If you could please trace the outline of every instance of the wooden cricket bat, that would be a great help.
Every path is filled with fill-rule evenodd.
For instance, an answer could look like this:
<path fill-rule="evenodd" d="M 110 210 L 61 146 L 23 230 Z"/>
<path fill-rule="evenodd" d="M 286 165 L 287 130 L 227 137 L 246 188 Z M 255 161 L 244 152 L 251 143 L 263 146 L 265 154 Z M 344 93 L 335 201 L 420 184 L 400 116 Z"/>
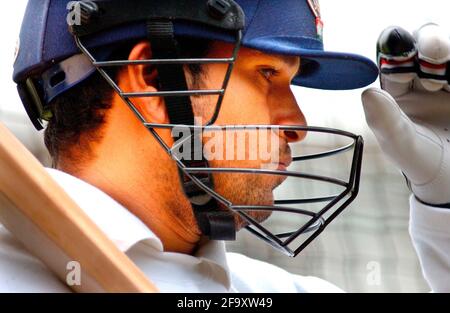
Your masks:
<path fill-rule="evenodd" d="M 79 262 L 81 270 L 81 285 L 70 286 L 75 292 L 157 292 L 156 288 L 128 257 L 122 252 L 107 237 L 50 176 L 34 157 L 15 137 L 6 127 L 0 124 L 0 221 L 28 250 L 42 261 L 65 283 L 68 273 L 68 264 L 73 261 Z"/>

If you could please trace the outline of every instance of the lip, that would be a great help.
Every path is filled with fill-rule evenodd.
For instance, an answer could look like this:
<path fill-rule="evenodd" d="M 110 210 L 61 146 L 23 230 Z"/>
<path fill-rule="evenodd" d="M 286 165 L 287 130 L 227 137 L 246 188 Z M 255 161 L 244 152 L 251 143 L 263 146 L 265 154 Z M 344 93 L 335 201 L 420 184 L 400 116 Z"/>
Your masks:
<path fill-rule="evenodd" d="M 288 167 L 291 165 L 292 161 L 293 161 L 291 156 L 287 156 L 289 157 L 282 158 L 284 159 L 278 163 L 277 166 L 277 170 L 282 171 L 287 171 Z"/>
<path fill-rule="evenodd" d="M 287 166 L 283 163 L 278 163 L 277 169 L 275 170 L 282 171 L 287 171 Z"/>

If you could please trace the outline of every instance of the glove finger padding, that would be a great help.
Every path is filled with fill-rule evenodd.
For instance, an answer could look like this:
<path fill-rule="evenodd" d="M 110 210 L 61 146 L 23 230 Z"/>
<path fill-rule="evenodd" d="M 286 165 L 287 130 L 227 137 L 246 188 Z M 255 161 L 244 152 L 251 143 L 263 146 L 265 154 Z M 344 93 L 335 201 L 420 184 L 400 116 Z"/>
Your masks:
<path fill-rule="evenodd" d="M 394 97 L 402 95 L 409 91 L 414 80 L 417 76 L 417 64 L 416 60 L 418 53 L 415 39 L 409 32 L 400 27 L 393 26 L 385 29 L 381 34 L 378 40 L 377 47 L 377 55 L 378 65 L 380 69 L 380 75 L 381 85 L 383 89 L 388 91 Z"/>
<path fill-rule="evenodd" d="M 446 90 L 450 90 L 447 77 L 447 63 L 450 59 L 450 39 L 446 31 L 441 27 L 435 24 L 426 24 L 414 33 L 417 46 L 418 54 L 417 60 L 418 64 L 418 73 L 421 84 L 425 90 L 432 92 L 444 89 Z"/>
<path fill-rule="evenodd" d="M 418 88 L 431 92 L 442 90 L 450 91 L 450 88 L 447 76 L 447 63 L 450 59 L 450 39 L 445 30 L 436 24 L 426 24 L 416 31 L 413 35 L 401 27 L 394 26 L 386 28 L 381 34 L 378 40 L 377 47 L 377 57 L 381 75 L 381 81 L 382 87 L 395 97 L 403 94 L 409 91 L 413 86 L 413 81 L 417 79 L 420 83 Z"/>

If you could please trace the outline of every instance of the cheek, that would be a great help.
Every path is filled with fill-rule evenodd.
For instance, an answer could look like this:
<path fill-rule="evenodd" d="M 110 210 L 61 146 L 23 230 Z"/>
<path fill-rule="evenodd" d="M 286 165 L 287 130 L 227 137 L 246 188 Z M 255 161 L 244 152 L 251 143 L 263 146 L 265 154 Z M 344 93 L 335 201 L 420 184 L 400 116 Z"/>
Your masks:
<path fill-rule="evenodd" d="M 255 76 L 244 75 L 238 71 L 234 71 L 228 86 L 219 116 L 217 124 L 227 125 L 242 124 L 269 124 L 270 120 L 270 116 L 268 108 L 268 98 L 265 86 L 261 83 L 261 79 L 255 75 Z"/>

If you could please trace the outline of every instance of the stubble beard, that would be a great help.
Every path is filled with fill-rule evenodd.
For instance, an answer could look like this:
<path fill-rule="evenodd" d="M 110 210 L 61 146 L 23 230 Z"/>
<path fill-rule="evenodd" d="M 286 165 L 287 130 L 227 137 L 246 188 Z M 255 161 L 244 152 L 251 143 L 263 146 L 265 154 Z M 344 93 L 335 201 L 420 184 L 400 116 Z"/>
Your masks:
<path fill-rule="evenodd" d="M 229 201 L 234 205 L 253 206 L 274 206 L 274 199 L 273 190 L 277 187 L 286 179 L 282 176 L 251 174 L 231 174 L 222 173 L 213 175 L 214 183 L 214 190 L 220 195 Z M 270 217 L 272 213 L 271 211 L 255 210 L 245 210 L 244 212 L 259 223 L 262 223 Z M 220 209 L 227 211 L 232 212 L 235 218 L 236 228 L 238 231 L 250 223 L 238 213 L 222 204 Z"/>

